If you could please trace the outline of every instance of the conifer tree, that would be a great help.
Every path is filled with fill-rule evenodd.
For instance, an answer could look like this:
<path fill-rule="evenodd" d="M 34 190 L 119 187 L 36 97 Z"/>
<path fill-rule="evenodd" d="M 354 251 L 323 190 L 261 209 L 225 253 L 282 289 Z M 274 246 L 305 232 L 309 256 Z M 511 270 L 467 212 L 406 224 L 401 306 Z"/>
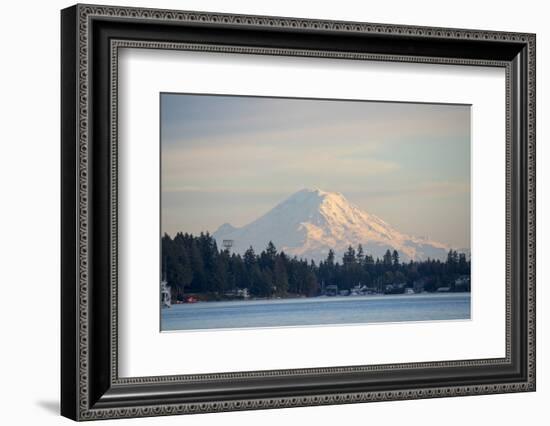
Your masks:
<path fill-rule="evenodd" d="M 397 251 L 398 250 L 394 250 L 392 254 L 392 260 L 393 264 L 395 267 L 399 266 L 399 255 Z"/>
<path fill-rule="evenodd" d="M 287 294 L 288 288 L 288 277 L 286 269 L 283 258 L 278 255 L 275 261 L 274 272 L 274 282 L 275 290 L 278 295 L 283 296 Z"/>
<path fill-rule="evenodd" d="M 357 261 L 361 266 L 364 262 L 364 257 L 365 257 L 362 245 L 360 244 L 359 243 L 357 250 L 356 259 L 357 257 Z"/>
<path fill-rule="evenodd" d="M 350 245 L 347 250 L 343 257 L 343 261 L 344 265 L 351 264 L 356 262 L 356 254 L 354 248 Z"/>
<path fill-rule="evenodd" d="M 392 255 L 389 249 L 388 248 L 383 257 L 383 261 L 384 265 L 391 265 L 393 260 Z"/>

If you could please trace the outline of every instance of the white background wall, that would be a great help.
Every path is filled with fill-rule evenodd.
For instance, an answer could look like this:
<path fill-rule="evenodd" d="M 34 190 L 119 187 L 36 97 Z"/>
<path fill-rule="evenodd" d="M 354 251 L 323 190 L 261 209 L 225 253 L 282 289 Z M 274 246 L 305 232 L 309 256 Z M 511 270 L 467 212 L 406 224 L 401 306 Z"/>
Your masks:
<path fill-rule="evenodd" d="M 13 1 L 2 4 L 0 86 L 0 201 L 0 337 L 0 420 L 2 424 L 69 424 L 68 420 L 58 416 L 59 392 L 59 125 L 59 9 L 69 6 L 70 2 L 57 0 L 45 2 Z M 550 254 L 548 225 L 550 172 L 547 166 L 550 156 L 547 140 L 550 127 L 545 119 L 550 113 L 548 80 L 550 73 L 550 29 L 543 1 L 472 1 L 448 2 L 427 0 L 370 2 L 343 0 L 329 2 L 286 0 L 251 1 L 241 0 L 212 0 L 106 1 L 102 4 L 120 4 L 137 6 L 391 23 L 533 32 L 537 33 L 537 72 L 538 146 L 537 150 L 538 282 L 538 391 L 533 393 L 350 405 L 147 419 L 119 420 L 117 424 L 257 425 L 310 423 L 320 425 L 349 424 L 465 425 L 489 423 L 503 425 L 521 424 L 526 421 L 536 425 L 548 424 L 548 403 L 550 396 L 549 316 L 550 294 L 546 287 L 550 277 L 545 260 Z M 19 300 L 18 288 L 25 290 Z"/>

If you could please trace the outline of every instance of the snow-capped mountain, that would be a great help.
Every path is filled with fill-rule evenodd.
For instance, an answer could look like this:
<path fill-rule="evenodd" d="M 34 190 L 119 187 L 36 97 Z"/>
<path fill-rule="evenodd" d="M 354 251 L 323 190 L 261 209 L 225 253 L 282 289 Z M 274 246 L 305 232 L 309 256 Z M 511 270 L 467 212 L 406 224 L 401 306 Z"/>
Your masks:
<path fill-rule="evenodd" d="M 378 217 L 363 211 L 351 203 L 341 193 L 327 192 L 317 189 L 304 189 L 297 192 L 254 221 L 240 228 L 225 223 L 212 234 L 221 248 L 223 240 L 233 240 L 232 251 L 243 254 L 251 245 L 257 253 L 266 248 L 269 241 L 273 242 L 278 250 L 296 257 L 318 261 L 326 259 L 329 249 L 333 249 L 339 262 L 349 244 L 355 248 L 361 243 L 366 254 L 381 258 L 387 249 L 398 250 L 401 260 L 445 259 L 449 250 L 448 246 L 440 243 L 403 234 Z"/>

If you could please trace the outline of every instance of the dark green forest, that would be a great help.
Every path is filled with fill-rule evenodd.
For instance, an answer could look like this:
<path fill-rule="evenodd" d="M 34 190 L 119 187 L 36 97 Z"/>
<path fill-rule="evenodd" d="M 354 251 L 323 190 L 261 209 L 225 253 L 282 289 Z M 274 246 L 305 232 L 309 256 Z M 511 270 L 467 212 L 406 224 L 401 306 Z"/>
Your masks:
<path fill-rule="evenodd" d="M 193 294 L 204 300 L 221 300 L 229 298 L 236 294 L 238 289 L 247 289 L 251 296 L 256 298 L 314 296 L 322 295 L 328 287 L 346 291 L 356 286 L 368 288 L 369 292 L 386 292 L 393 287 L 401 289 L 411 288 L 417 291 L 469 291 L 470 261 L 465 254 L 450 249 L 446 261 L 434 260 L 401 262 L 397 251 L 387 250 L 383 258 L 376 258 L 364 252 L 361 246 L 348 248 L 342 259 L 336 259 L 333 250 L 329 251 L 327 258 L 319 263 L 289 256 L 279 250 L 270 242 L 262 252 L 256 253 L 251 247 L 242 255 L 218 249 L 215 239 L 206 232 L 196 236 L 186 233 L 178 233 L 172 238 L 166 234 L 162 237 L 162 259 L 163 277 L 171 288 L 172 300 L 182 300 L 186 295 Z"/>

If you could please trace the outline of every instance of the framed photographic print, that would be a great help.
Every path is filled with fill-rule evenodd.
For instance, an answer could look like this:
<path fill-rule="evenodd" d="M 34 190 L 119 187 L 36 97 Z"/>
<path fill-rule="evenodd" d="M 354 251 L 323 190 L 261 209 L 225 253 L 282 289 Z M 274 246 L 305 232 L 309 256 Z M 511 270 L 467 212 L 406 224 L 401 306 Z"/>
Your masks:
<path fill-rule="evenodd" d="M 77 420 L 148 416 L 528 391 L 535 391 L 535 36 L 531 34 L 84 5 L 77 5 L 61 11 L 62 42 L 62 415 Z"/>

